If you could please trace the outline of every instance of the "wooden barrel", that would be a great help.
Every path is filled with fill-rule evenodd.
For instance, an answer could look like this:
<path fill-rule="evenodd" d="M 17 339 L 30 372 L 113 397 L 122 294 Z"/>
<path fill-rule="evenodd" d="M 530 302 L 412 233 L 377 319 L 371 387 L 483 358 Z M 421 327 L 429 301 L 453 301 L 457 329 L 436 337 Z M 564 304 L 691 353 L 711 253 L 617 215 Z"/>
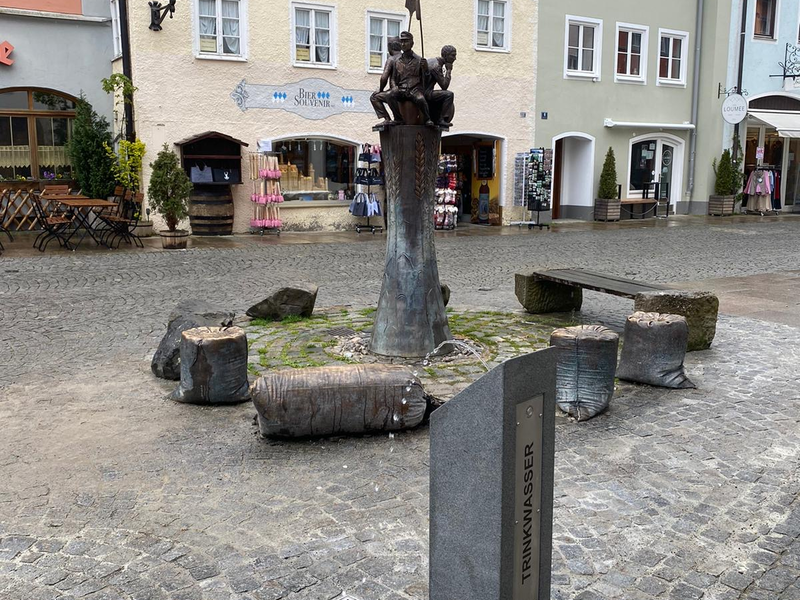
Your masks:
<path fill-rule="evenodd" d="M 192 233 L 200 236 L 231 235 L 233 231 L 234 213 L 234 206 L 231 187 L 226 185 L 195 185 L 190 199 L 189 210 L 189 216 Z"/>

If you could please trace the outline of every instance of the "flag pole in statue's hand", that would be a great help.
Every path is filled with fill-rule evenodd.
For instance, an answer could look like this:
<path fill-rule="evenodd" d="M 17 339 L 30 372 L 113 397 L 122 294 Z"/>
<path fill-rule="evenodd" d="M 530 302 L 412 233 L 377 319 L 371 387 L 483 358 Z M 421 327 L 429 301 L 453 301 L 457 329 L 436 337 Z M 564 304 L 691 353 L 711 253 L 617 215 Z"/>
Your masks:
<path fill-rule="evenodd" d="M 421 11 L 421 0 L 406 0 L 406 7 L 409 11 L 410 15 L 410 21 L 413 17 L 415 12 L 420 23 L 420 32 L 421 52 L 421 56 L 424 57 L 425 56 L 424 45 L 424 37 L 422 20 Z M 410 30 L 410 23 L 409 28 Z"/>

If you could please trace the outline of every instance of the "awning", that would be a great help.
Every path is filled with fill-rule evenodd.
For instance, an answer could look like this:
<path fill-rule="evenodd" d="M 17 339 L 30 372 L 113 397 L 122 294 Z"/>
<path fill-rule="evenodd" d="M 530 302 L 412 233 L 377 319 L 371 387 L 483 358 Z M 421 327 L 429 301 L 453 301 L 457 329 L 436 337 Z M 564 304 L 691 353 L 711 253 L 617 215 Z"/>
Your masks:
<path fill-rule="evenodd" d="M 604 118 L 604 127 L 611 128 L 617 127 L 641 129 L 679 130 L 693 130 L 697 127 L 693 124 L 688 122 L 680 123 L 637 122 L 616 121 L 610 118 Z"/>
<path fill-rule="evenodd" d="M 759 111 L 752 110 L 748 113 L 750 118 L 755 118 L 772 127 L 778 131 L 779 136 L 786 138 L 800 138 L 800 112 Z"/>

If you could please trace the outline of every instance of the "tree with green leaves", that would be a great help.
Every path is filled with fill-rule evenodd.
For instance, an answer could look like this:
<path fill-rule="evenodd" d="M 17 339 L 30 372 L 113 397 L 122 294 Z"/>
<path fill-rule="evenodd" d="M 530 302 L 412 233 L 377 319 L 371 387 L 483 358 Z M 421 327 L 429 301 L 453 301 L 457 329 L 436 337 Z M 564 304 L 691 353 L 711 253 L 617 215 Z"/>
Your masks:
<path fill-rule="evenodd" d="M 121 137 L 125 134 L 127 114 L 126 107 L 132 108 L 133 104 L 133 93 L 138 90 L 133 84 L 130 78 L 121 73 L 115 73 L 101 80 L 101 84 L 104 91 L 108 94 L 113 95 L 114 101 L 114 105 L 115 123 L 119 123 L 120 130 L 118 135 Z M 118 111 L 118 107 L 121 107 L 121 111 Z M 126 140 L 132 142 L 134 140 Z"/>
<path fill-rule="evenodd" d="M 126 189 L 135 192 L 139 191 L 141 184 L 141 170 L 146 147 L 144 143 L 139 140 L 132 142 L 125 140 L 120 140 L 118 144 L 118 152 L 115 152 L 109 145 L 104 144 L 105 150 L 112 162 L 112 170 L 116 184 Z"/>
<path fill-rule="evenodd" d="M 112 193 L 114 186 L 114 177 L 112 171 L 112 164 L 104 146 L 111 143 L 111 136 L 108 121 L 94 111 L 91 105 L 82 94 L 76 106 L 76 116 L 73 123 L 72 137 L 67 146 L 67 150 L 72 165 L 74 176 L 83 194 L 93 198 L 105 198 Z"/>
<path fill-rule="evenodd" d="M 148 191 L 150 205 L 153 209 L 164 217 L 169 231 L 175 232 L 180 221 L 188 217 L 188 202 L 192 189 L 192 184 L 179 162 L 177 155 L 169 149 L 166 142 L 154 162 L 149 165 L 152 169 Z"/>
<path fill-rule="evenodd" d="M 618 193 L 616 163 L 613 148 L 609 147 L 601 173 L 598 194 L 598 199 L 610 200 L 617 199 Z"/>

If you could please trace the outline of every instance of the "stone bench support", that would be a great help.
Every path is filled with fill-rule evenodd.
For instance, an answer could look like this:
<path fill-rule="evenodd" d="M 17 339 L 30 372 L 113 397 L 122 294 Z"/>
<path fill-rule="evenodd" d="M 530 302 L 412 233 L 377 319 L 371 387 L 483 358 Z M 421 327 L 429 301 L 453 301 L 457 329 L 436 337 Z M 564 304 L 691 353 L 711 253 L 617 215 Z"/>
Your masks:
<path fill-rule="evenodd" d="M 516 273 L 515 278 L 515 295 L 528 313 L 537 314 L 559 312 L 568 312 L 581 310 L 583 296 L 581 288 L 550 281 L 538 279 L 535 274 L 528 274 Z"/>
<path fill-rule="evenodd" d="M 719 300 L 715 294 L 708 292 L 701 292 L 671 290 L 640 293 L 635 298 L 635 311 L 680 315 L 685 317 L 689 328 L 687 352 L 710 349 L 715 336 L 719 307 Z"/>

